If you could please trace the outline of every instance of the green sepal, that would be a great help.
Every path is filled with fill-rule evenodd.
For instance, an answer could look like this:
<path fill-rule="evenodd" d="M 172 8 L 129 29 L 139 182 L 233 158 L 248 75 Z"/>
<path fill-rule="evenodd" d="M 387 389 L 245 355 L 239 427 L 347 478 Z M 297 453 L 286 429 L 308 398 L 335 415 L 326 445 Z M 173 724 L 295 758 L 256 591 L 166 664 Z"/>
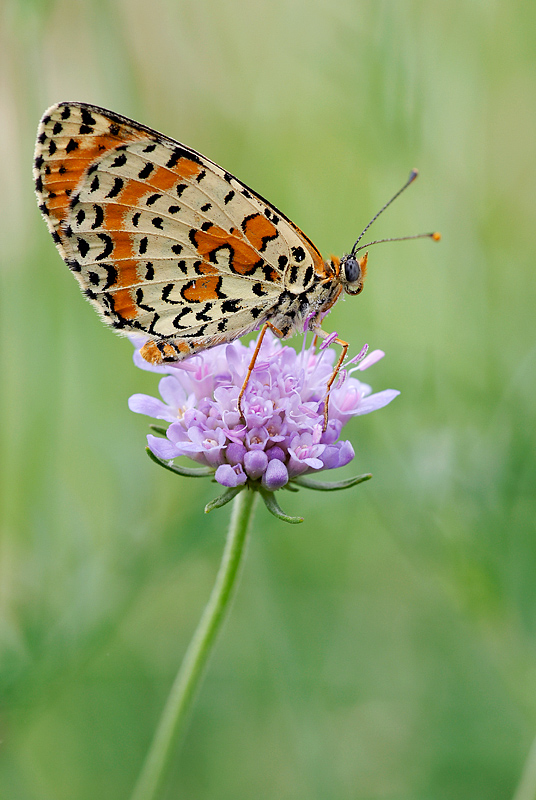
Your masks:
<path fill-rule="evenodd" d="M 303 476 L 299 476 L 293 479 L 293 483 L 301 487 L 321 491 L 334 491 L 346 489 L 368 480 L 372 478 L 372 474 L 368 473 L 369 474 L 364 474 L 345 480 L 337 482 L 327 482 L 319 481 Z"/>
<path fill-rule="evenodd" d="M 281 509 L 275 499 L 275 493 L 267 491 L 261 488 L 259 490 L 262 497 L 269 512 L 282 521 L 292 524 L 297 524 L 304 521 L 302 517 L 295 517 L 285 514 Z"/>
<path fill-rule="evenodd" d="M 290 492 L 295 493 L 299 492 L 299 488 L 298 487 L 293 485 L 293 483 L 289 482 L 282 487 L 281 486 L 282 489 Z"/>
<path fill-rule="evenodd" d="M 167 434 L 167 429 L 157 425 L 151 424 L 149 426 L 152 431 L 157 435 L 166 438 Z"/>
<path fill-rule="evenodd" d="M 206 477 L 214 475 L 214 471 L 211 467 L 191 468 L 184 467 L 177 465 L 171 464 L 166 461 L 159 459 L 147 446 L 146 450 L 147 454 L 152 461 L 166 469 L 176 474 L 186 477 Z"/>
<path fill-rule="evenodd" d="M 245 487 L 243 484 L 242 486 L 234 487 L 228 489 L 221 495 L 209 502 L 205 507 L 205 513 L 208 513 L 213 510 L 221 507 L 225 505 L 236 497 Z"/>

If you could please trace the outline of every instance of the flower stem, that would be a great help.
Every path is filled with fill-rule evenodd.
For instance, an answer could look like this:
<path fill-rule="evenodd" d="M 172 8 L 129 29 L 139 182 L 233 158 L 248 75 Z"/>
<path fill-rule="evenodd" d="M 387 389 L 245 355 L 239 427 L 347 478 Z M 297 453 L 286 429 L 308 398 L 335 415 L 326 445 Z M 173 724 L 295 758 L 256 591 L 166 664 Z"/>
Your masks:
<path fill-rule="evenodd" d="M 155 800 L 171 762 L 177 741 L 183 732 L 190 708 L 218 634 L 229 608 L 244 552 L 250 522 L 258 492 L 246 489 L 238 494 L 233 503 L 233 509 L 226 542 L 220 566 L 212 592 L 171 689 L 145 762 L 130 800 Z"/>

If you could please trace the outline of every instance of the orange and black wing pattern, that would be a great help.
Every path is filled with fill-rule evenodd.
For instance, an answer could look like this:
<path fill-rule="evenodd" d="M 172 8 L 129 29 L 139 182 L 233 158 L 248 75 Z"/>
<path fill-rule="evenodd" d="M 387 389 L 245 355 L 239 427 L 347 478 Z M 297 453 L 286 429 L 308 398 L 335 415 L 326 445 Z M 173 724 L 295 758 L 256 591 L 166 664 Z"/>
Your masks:
<path fill-rule="evenodd" d="M 46 112 L 39 126 L 34 167 L 35 184 L 39 204 L 58 249 L 89 299 L 106 323 L 123 333 L 136 332 L 148 336 L 143 355 L 154 363 L 179 360 L 202 349 L 234 339 L 258 327 L 269 318 L 284 318 L 296 298 L 324 276 L 325 265 L 317 249 L 295 225 L 264 199 L 203 155 L 138 123 L 95 106 L 72 102 L 55 105 Z"/>

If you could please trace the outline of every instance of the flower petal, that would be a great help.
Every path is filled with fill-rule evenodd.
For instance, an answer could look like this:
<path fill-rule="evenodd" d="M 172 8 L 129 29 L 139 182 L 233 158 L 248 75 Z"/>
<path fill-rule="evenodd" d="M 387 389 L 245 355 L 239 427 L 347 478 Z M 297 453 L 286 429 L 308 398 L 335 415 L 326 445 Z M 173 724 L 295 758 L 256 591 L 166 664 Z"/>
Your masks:
<path fill-rule="evenodd" d="M 148 445 L 151 451 L 159 458 L 163 460 L 169 460 L 177 457 L 179 454 L 175 445 L 166 439 L 149 434 L 147 438 Z"/>
<path fill-rule="evenodd" d="M 130 410 L 136 413 L 143 414 L 156 419 L 174 420 L 174 418 L 170 413 L 169 407 L 164 404 L 161 400 L 144 394 L 133 394 L 128 401 L 128 406 Z"/>
<path fill-rule="evenodd" d="M 242 469 L 241 465 L 232 466 L 228 464 L 223 464 L 216 469 L 215 476 L 216 481 L 222 485 L 233 488 L 246 483 L 247 477 Z"/>
<path fill-rule="evenodd" d="M 390 403 L 394 398 L 401 393 L 397 390 L 388 389 L 371 395 L 368 397 L 362 400 L 354 414 L 357 416 L 366 414 L 383 407 Z"/>
<path fill-rule="evenodd" d="M 274 491 L 285 485 L 289 479 L 289 475 L 286 465 L 281 461 L 275 458 L 269 462 L 262 479 L 262 485 L 270 491 Z"/>

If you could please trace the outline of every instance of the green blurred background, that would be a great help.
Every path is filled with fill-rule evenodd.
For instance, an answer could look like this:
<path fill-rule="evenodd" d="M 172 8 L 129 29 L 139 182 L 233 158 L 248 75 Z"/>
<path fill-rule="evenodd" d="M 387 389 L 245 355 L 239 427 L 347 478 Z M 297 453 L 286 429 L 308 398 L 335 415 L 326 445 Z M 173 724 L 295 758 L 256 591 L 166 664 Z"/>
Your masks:
<path fill-rule="evenodd" d="M 286 212 L 326 254 L 346 252 L 365 223 L 417 165 L 420 179 L 375 225 L 375 236 L 392 236 L 439 229 L 444 241 L 394 244 L 372 249 L 365 293 L 336 306 L 328 322 L 358 351 L 365 341 L 386 351 L 387 357 L 364 376 L 376 389 L 399 388 L 403 394 L 389 407 L 347 425 L 357 458 L 339 477 L 372 470 L 375 480 L 342 494 L 282 493 L 284 510 L 306 517 L 303 526 L 287 527 L 259 506 L 239 593 L 203 686 L 164 797 L 203 800 L 495 800 L 514 797 L 536 729 L 535 279 L 534 275 L 536 99 L 535 85 L 536 5 L 528 2 L 391 0 L 211 0 L 2 0 L 0 15 L 0 213 L 2 463 L 0 796 L 9 800 L 127 800 L 174 674 L 215 578 L 230 508 L 204 516 L 203 507 L 217 491 L 211 483 L 178 478 L 156 468 L 143 453 L 148 420 L 128 412 L 127 399 L 134 391 L 156 394 L 157 378 L 132 366 L 130 344 L 103 327 L 58 256 L 35 205 L 31 169 L 36 124 L 47 106 L 61 100 L 82 100 L 111 108 L 191 145 L 230 170 Z M 534 800 L 536 788 L 527 780 L 515 800 Z"/>

